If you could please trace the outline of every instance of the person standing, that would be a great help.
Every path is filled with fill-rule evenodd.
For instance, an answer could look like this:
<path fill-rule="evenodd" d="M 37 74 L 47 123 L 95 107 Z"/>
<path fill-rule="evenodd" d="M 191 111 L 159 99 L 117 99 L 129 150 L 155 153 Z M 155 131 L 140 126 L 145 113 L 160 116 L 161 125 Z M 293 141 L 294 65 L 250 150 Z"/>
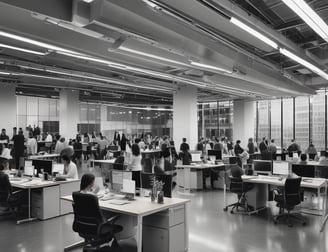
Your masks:
<path fill-rule="evenodd" d="M 275 144 L 275 140 L 273 139 L 271 139 L 271 142 L 267 149 L 267 150 L 273 154 L 276 154 L 277 150 L 277 148 Z"/>
<path fill-rule="evenodd" d="M 14 147 L 14 151 L 15 163 L 16 169 L 19 169 L 19 161 L 21 157 L 24 157 L 24 153 L 25 145 L 24 146 L 25 139 L 22 130 L 19 130 L 18 134 L 13 137 Z"/>
<path fill-rule="evenodd" d="M 262 141 L 259 146 L 260 152 L 262 153 L 267 151 L 267 147 L 266 138 L 264 137 L 263 136 Z"/>
<path fill-rule="evenodd" d="M 7 135 L 6 134 L 6 129 L 3 128 L 0 135 L 0 141 L 2 141 L 2 143 L 6 146 L 4 147 L 8 147 L 9 140 L 9 136 Z"/>
<path fill-rule="evenodd" d="M 247 146 L 249 155 L 250 154 L 254 154 L 255 152 L 255 146 L 253 140 L 253 138 L 249 138 L 248 141 L 248 145 Z"/>
<path fill-rule="evenodd" d="M 182 138 L 182 142 L 180 146 L 180 151 L 185 152 L 190 150 L 189 144 L 186 142 L 188 140 L 186 138 Z"/>
<path fill-rule="evenodd" d="M 244 152 L 244 150 L 240 145 L 241 141 L 239 139 L 238 141 L 237 139 L 236 144 L 234 148 L 235 157 L 236 156 L 238 156 Z"/>

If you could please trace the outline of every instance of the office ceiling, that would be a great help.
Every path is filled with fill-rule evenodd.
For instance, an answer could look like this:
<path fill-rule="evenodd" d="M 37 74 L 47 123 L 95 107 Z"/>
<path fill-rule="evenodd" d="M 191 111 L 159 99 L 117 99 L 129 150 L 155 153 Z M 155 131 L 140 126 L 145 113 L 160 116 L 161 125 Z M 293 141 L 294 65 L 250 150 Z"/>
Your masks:
<path fill-rule="evenodd" d="M 58 96 L 59 89 L 70 88 L 80 90 L 81 100 L 138 105 L 153 105 L 164 106 L 172 104 L 172 94 L 182 85 L 197 87 L 199 102 L 238 99 L 259 99 L 267 97 L 295 96 L 315 93 L 316 89 L 327 87 L 328 81 L 310 70 L 283 55 L 273 48 L 230 22 L 231 17 L 237 18 L 244 23 L 275 41 L 278 45 L 291 51 L 324 71 L 328 68 L 328 43 L 320 37 L 280 0 L 95 0 L 90 3 L 79 0 L 0 0 L 0 81 L 17 85 L 17 90 L 22 94 L 44 94 L 43 90 L 50 96 Z M 307 2 L 328 24 L 328 0 L 313 0 Z M 8 48 L 8 45 L 36 51 L 45 55 L 37 55 L 30 52 L 17 51 L 17 48 Z"/>

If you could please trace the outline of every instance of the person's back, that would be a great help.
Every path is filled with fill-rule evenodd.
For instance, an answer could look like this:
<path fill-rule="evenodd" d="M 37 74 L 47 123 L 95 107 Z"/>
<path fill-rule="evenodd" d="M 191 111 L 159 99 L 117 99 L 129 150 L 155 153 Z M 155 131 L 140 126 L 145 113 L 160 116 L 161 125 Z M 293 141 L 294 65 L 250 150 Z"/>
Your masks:
<path fill-rule="evenodd" d="M 223 146 L 222 142 L 216 142 L 213 147 L 214 151 L 215 150 L 223 151 L 224 146 Z"/>
<path fill-rule="evenodd" d="M 189 151 L 190 147 L 189 149 L 189 144 L 186 143 L 186 142 L 182 142 L 184 143 L 181 143 L 180 147 L 180 151 Z"/>
<path fill-rule="evenodd" d="M 188 152 L 180 152 L 179 155 L 179 159 L 182 160 L 182 164 L 185 165 L 190 165 L 191 161 L 191 157 L 192 158 L 190 153 Z"/>
<path fill-rule="evenodd" d="M 259 146 L 260 151 L 261 153 L 267 151 L 267 146 L 264 141 L 262 141 Z"/>
<path fill-rule="evenodd" d="M 276 153 L 277 152 L 277 148 L 274 144 L 270 144 L 267 149 L 269 152 Z"/>
<path fill-rule="evenodd" d="M 255 146 L 253 142 L 249 142 L 247 146 L 248 150 L 249 155 L 250 154 L 254 154 L 255 152 Z"/>
<path fill-rule="evenodd" d="M 240 166 L 236 165 L 231 165 L 230 168 L 231 172 L 231 176 L 235 178 L 241 178 L 242 175 L 244 175 L 244 172 Z"/>
<path fill-rule="evenodd" d="M 13 138 L 14 144 L 15 153 L 17 154 L 20 153 L 20 154 L 24 152 L 24 148 L 25 148 L 24 144 L 25 140 L 23 133 L 19 133 L 19 134 L 14 136 Z"/>

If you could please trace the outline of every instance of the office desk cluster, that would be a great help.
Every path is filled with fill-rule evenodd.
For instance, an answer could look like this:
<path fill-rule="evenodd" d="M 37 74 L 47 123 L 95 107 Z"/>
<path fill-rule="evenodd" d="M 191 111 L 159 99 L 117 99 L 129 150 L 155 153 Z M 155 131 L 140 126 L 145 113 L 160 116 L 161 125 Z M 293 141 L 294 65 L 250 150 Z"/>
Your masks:
<path fill-rule="evenodd" d="M 155 252 L 173 252 L 188 251 L 188 236 L 187 205 L 190 200 L 186 199 L 172 198 L 164 198 L 164 204 L 159 204 L 151 201 L 150 197 L 136 197 L 135 200 L 131 201 L 127 204 L 119 205 L 115 204 L 110 201 L 99 201 L 99 206 L 104 210 L 118 213 L 124 215 L 132 216 L 137 218 L 136 239 L 138 252 Z M 62 200 L 66 200 L 70 205 L 73 200 L 71 195 L 61 197 Z M 65 248 L 64 252 L 72 249 L 76 244 Z"/>
<path fill-rule="evenodd" d="M 24 178 L 10 178 L 10 181 L 13 187 L 29 191 L 28 192 L 28 218 L 23 220 L 18 220 L 17 222 L 18 224 L 36 219 L 44 220 L 66 214 L 72 212 L 72 206 L 67 202 L 60 199 L 62 196 L 71 194 L 74 191 L 79 191 L 80 182 L 79 180 L 69 179 L 65 181 L 45 181 L 38 178 L 33 178 L 32 180 Z"/>

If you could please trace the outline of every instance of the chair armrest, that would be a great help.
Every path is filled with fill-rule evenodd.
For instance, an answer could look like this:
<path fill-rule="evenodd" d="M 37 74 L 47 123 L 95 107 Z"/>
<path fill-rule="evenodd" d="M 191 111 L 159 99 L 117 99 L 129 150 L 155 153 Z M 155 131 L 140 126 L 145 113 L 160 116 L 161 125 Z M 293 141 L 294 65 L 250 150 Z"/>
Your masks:
<path fill-rule="evenodd" d="M 114 224 L 119 217 L 120 219 L 120 215 L 115 215 L 110 218 L 106 220 L 106 223 L 109 223 Z"/>
<path fill-rule="evenodd" d="M 276 195 L 282 195 L 281 189 L 280 191 L 279 188 L 276 188 L 272 190 L 273 194 Z"/>
<path fill-rule="evenodd" d="M 12 192 L 11 195 L 15 195 L 23 192 L 25 190 L 19 190 Z"/>

